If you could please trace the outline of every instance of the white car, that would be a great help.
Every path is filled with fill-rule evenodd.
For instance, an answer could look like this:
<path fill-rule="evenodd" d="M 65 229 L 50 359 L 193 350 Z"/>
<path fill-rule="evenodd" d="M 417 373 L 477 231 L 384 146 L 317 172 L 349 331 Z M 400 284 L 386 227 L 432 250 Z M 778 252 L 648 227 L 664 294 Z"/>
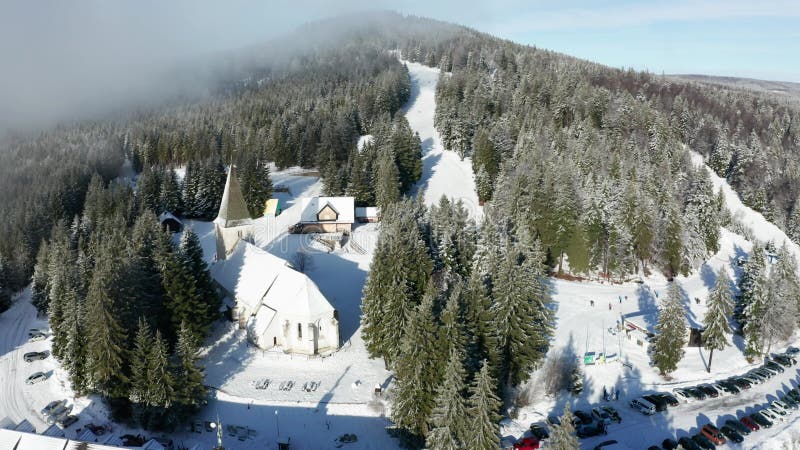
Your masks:
<path fill-rule="evenodd" d="M 785 420 L 783 416 L 775 411 L 770 406 L 759 411 L 762 415 L 774 423 Z"/>
<path fill-rule="evenodd" d="M 748 381 L 751 385 L 755 385 L 762 384 L 762 380 L 750 374 L 745 374 L 740 377 Z"/>
<path fill-rule="evenodd" d="M 44 407 L 41 411 L 42 416 L 46 417 L 50 415 L 59 408 L 66 406 L 66 400 L 62 400 L 58 401 L 53 401 Z"/>
<path fill-rule="evenodd" d="M 39 330 L 32 330 L 30 331 L 29 332 L 29 339 L 31 342 L 35 341 L 39 341 L 43 340 L 47 338 L 47 335 L 43 332 Z"/>
<path fill-rule="evenodd" d="M 778 409 L 776 410 L 781 411 L 784 413 L 781 415 L 787 415 L 791 413 L 791 408 L 785 403 L 779 400 L 774 400 L 770 406 L 774 409 Z"/>
<path fill-rule="evenodd" d="M 28 384 L 33 384 L 38 383 L 44 381 L 48 378 L 46 374 L 42 372 L 36 372 L 28 377 L 26 380 L 27 385 Z"/>
<path fill-rule="evenodd" d="M 690 395 L 680 388 L 677 388 L 672 391 L 675 396 L 680 402 L 685 403 L 691 403 L 695 401 L 695 399 Z"/>

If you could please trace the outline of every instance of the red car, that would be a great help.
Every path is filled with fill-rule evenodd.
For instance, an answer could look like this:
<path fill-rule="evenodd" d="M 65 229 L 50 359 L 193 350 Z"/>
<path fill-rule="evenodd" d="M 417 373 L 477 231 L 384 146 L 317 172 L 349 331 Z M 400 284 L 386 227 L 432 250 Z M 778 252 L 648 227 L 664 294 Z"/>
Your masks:
<path fill-rule="evenodd" d="M 526 437 L 521 439 L 514 444 L 514 449 L 523 450 L 534 450 L 539 449 L 540 445 L 539 441 L 533 437 Z"/>
<path fill-rule="evenodd" d="M 745 416 L 740 419 L 741 423 L 753 431 L 758 431 L 760 428 L 758 424 L 753 421 L 750 417 L 746 416 Z"/>

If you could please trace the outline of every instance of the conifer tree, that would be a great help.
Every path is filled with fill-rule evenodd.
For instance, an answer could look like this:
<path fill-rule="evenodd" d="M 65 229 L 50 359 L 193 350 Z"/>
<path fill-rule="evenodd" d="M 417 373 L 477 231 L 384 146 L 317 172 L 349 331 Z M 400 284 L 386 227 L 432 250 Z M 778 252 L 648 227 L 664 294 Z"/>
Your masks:
<path fill-rule="evenodd" d="M 499 447 L 499 423 L 500 417 L 498 413 L 502 403 L 495 393 L 497 382 L 492 378 L 488 360 L 483 360 L 480 368 L 469 390 L 470 392 L 467 411 L 467 427 L 463 438 L 464 448 L 479 450 L 491 450 Z"/>
<path fill-rule="evenodd" d="M 437 352 L 438 346 L 433 311 L 433 299 L 428 294 L 416 308 L 412 319 L 409 324 L 408 335 L 414 338 L 403 339 L 401 350 L 397 358 L 395 371 L 397 379 L 392 411 L 392 420 L 400 427 L 408 432 L 412 441 L 424 442 L 429 430 L 428 425 L 432 411 L 435 405 L 435 388 L 441 381 L 442 371 L 441 362 L 444 358 Z"/>
<path fill-rule="evenodd" d="M 207 392 L 205 387 L 203 369 L 198 365 L 199 360 L 198 351 L 190 331 L 186 325 L 182 323 L 178 333 L 178 339 L 175 350 L 176 363 L 175 372 L 175 399 L 181 417 L 186 417 L 197 411 L 206 401 Z"/>
<path fill-rule="evenodd" d="M 379 154 L 373 181 L 375 193 L 375 198 L 376 204 L 383 212 L 387 210 L 388 206 L 398 201 L 400 197 L 400 182 L 398 169 L 391 151 L 387 149 L 382 149 Z"/>
<path fill-rule="evenodd" d="M 160 331 L 156 331 L 152 343 L 147 364 L 147 376 L 149 387 L 144 398 L 144 402 L 147 406 L 148 411 L 147 428 L 168 428 L 171 424 L 165 421 L 169 409 L 175 400 L 174 379 L 170 371 L 168 347 L 167 343 L 161 336 Z"/>
<path fill-rule="evenodd" d="M 207 316 L 197 318 L 203 320 L 205 325 L 210 325 L 213 321 L 217 319 L 221 304 L 221 300 L 214 286 L 207 264 L 204 259 L 202 247 L 199 238 L 192 228 L 189 227 L 182 233 L 179 250 L 182 257 L 188 265 L 190 272 L 193 276 L 198 293 L 206 305 Z"/>
<path fill-rule="evenodd" d="M 207 300 L 203 298 L 203 294 L 198 288 L 196 279 L 189 262 L 182 252 L 177 252 L 166 258 L 162 272 L 162 281 L 167 297 L 166 307 L 169 312 L 174 332 L 176 332 L 181 323 L 185 322 L 195 339 L 196 343 L 202 342 L 209 325 L 210 309 Z M 175 334 L 171 334 L 169 338 L 174 340 Z"/>
<path fill-rule="evenodd" d="M 728 340 L 727 336 L 731 331 L 728 319 L 733 311 L 733 306 L 730 289 L 730 280 L 724 265 L 718 273 L 716 283 L 707 300 L 708 308 L 704 319 L 705 329 L 703 333 L 703 344 L 706 350 L 710 351 L 707 370 L 710 374 L 714 350 L 722 350 L 730 344 Z"/>
<path fill-rule="evenodd" d="M 674 281 L 669 284 L 667 295 L 661 302 L 659 309 L 658 321 L 655 328 L 658 333 L 655 339 L 654 345 L 655 349 L 653 358 L 655 366 L 659 369 L 662 375 L 668 374 L 677 368 L 677 364 L 683 356 L 683 348 L 686 342 L 686 332 L 687 324 L 684 307 L 681 300 L 681 292 L 678 282 Z"/>
<path fill-rule="evenodd" d="M 682 265 L 683 245 L 681 219 L 676 207 L 672 206 L 668 212 L 664 241 L 662 249 L 662 259 L 665 269 L 665 273 L 669 276 L 673 276 L 678 275 L 681 271 Z"/>
<path fill-rule="evenodd" d="M 785 244 L 777 251 L 776 260 L 771 270 L 767 292 L 767 299 L 762 318 L 761 325 L 765 341 L 765 353 L 769 353 L 772 345 L 777 341 L 787 339 L 791 336 L 797 326 L 798 316 L 798 298 L 800 298 L 800 288 L 797 277 L 797 263 Z"/>
<path fill-rule="evenodd" d="M 265 159 L 261 158 L 257 155 L 253 155 L 244 159 L 241 169 L 238 173 L 241 184 L 242 193 L 250 214 L 254 218 L 261 217 L 264 213 L 266 201 L 272 197 L 272 185 L 269 167 Z"/>
<path fill-rule="evenodd" d="M 580 444 L 578 439 L 575 435 L 574 419 L 570 409 L 570 404 L 567 403 L 562 414 L 559 419 L 560 424 L 553 427 L 551 435 L 549 439 L 548 447 L 554 450 L 574 450 L 580 448 Z"/>
<path fill-rule="evenodd" d="M 177 176 L 173 169 L 168 168 L 164 171 L 159 199 L 159 203 L 162 209 L 176 215 L 179 215 L 183 213 L 180 183 L 178 181 Z M 164 211 L 153 211 L 159 213 Z"/>
<path fill-rule="evenodd" d="M 465 375 L 460 350 L 454 347 L 450 352 L 450 358 L 445 369 L 444 381 L 436 389 L 435 406 L 431 414 L 431 430 L 426 440 L 426 445 L 430 448 L 446 450 L 457 450 L 468 447 L 461 443 L 468 431 L 466 404 L 463 396 Z"/>
<path fill-rule="evenodd" d="M 757 358 L 763 353 L 764 343 L 764 326 L 763 321 L 768 299 L 768 292 L 765 262 L 763 250 L 758 243 L 754 244 L 740 281 L 740 306 L 743 310 L 742 319 L 745 342 L 745 356 L 750 360 Z"/>
<path fill-rule="evenodd" d="M 44 240 L 39 248 L 32 278 L 31 291 L 31 302 L 40 314 L 47 311 L 50 299 L 48 290 L 48 268 L 49 264 L 48 257 L 48 243 Z M 0 295 L 2 295 L 4 281 L 0 280 Z"/>
<path fill-rule="evenodd" d="M 150 360 L 150 352 L 154 345 L 154 340 L 150 328 L 144 318 L 140 318 L 134 341 L 134 346 L 130 354 L 130 385 L 129 398 L 132 404 L 135 418 L 141 423 L 146 422 L 146 407 L 145 403 L 149 393 L 152 383 L 149 378 L 148 367 Z"/>

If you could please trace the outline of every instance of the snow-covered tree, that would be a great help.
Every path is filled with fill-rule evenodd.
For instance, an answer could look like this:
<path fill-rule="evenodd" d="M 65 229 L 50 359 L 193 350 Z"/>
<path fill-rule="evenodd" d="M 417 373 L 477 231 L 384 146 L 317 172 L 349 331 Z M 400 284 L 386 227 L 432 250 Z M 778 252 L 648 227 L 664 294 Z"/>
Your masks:
<path fill-rule="evenodd" d="M 498 448 L 499 442 L 499 417 L 498 411 L 502 403 L 495 393 L 496 381 L 492 377 L 488 361 L 484 360 L 471 386 L 467 412 L 467 428 L 463 439 L 464 447 L 477 450 L 489 450 Z"/>
<path fill-rule="evenodd" d="M 570 410 L 570 404 L 567 403 L 562 414 L 559 419 L 560 424 L 553 427 L 548 444 L 548 448 L 555 450 L 574 450 L 580 448 L 580 443 L 578 439 L 575 435 L 574 418 Z"/>
<path fill-rule="evenodd" d="M 730 288 L 730 279 L 728 275 L 726 267 L 722 266 L 717 275 L 717 279 L 714 287 L 710 293 L 707 302 L 708 308 L 704 320 L 705 330 L 703 333 L 703 344 L 705 349 L 709 351 L 709 359 L 707 369 L 710 373 L 713 357 L 714 350 L 722 350 L 730 344 L 728 336 L 731 332 L 730 326 L 728 321 L 733 311 L 733 305 Z"/>
<path fill-rule="evenodd" d="M 426 444 L 429 448 L 445 450 L 457 450 L 467 447 L 461 443 L 467 434 L 467 406 L 463 396 L 465 372 L 463 368 L 462 359 L 459 349 L 453 348 L 450 353 L 450 358 L 446 367 L 444 379 L 436 389 L 435 406 L 431 414 L 431 429 L 426 440 Z"/>
<path fill-rule="evenodd" d="M 768 300 L 768 281 L 766 273 L 765 261 L 763 248 L 756 242 L 744 267 L 744 272 L 741 277 L 739 286 L 740 296 L 740 307 L 742 311 L 741 323 L 743 323 L 743 330 L 745 342 L 745 348 L 744 352 L 748 359 L 752 360 L 762 355 L 764 347 L 764 326 L 763 322 Z"/>
<path fill-rule="evenodd" d="M 655 349 L 653 357 L 654 363 L 662 374 L 667 374 L 675 370 L 684 353 L 683 347 L 686 343 L 686 333 L 687 325 L 681 291 L 676 280 L 669 284 L 667 295 L 661 302 L 659 309 L 658 321 L 655 327 L 657 334 L 654 344 Z"/>

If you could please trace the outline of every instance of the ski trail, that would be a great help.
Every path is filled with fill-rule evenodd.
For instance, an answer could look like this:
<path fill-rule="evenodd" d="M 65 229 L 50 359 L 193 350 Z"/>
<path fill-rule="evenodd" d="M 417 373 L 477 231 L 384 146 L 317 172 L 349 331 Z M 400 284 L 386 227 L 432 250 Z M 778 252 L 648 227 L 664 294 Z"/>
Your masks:
<path fill-rule="evenodd" d="M 456 152 L 445 150 L 439 134 L 434 125 L 434 118 L 436 105 L 435 94 L 440 72 L 439 68 L 433 68 L 417 63 L 401 60 L 408 68 L 411 81 L 411 96 L 404 109 L 411 128 L 418 133 L 422 142 L 423 164 L 423 172 L 421 178 L 412 190 L 413 195 L 423 195 L 426 205 L 437 204 L 442 195 L 455 200 L 461 200 L 472 218 L 479 219 L 484 213 L 478 201 L 470 158 L 460 159 Z"/>
<path fill-rule="evenodd" d="M 727 181 L 719 176 L 709 167 L 705 163 L 703 156 L 693 150 L 689 150 L 694 165 L 705 167 L 710 175 L 715 191 L 722 189 L 726 206 L 731 213 L 733 217 L 752 230 L 754 237 L 762 243 L 772 242 L 778 247 L 786 244 L 790 252 L 800 261 L 800 247 L 795 243 L 779 228 L 768 220 L 760 213 L 743 204 L 740 198 Z"/>

